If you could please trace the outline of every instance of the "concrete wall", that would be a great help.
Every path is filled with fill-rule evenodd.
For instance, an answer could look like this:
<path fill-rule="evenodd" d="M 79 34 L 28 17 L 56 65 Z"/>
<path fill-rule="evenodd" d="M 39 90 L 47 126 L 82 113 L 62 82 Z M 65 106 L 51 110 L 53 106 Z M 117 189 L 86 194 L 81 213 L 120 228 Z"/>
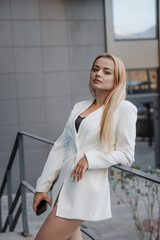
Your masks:
<path fill-rule="evenodd" d="M 87 99 L 91 97 L 88 87 L 89 75 L 89 70 L 93 60 L 96 55 L 105 51 L 104 32 L 103 0 L 97 0 L 26 0 L 0 0 L 0 117 L 0 161 L 1 165 L 0 172 L 0 184 L 11 152 L 17 131 L 22 130 L 36 135 L 54 140 L 60 135 L 71 110 L 75 102 Z M 34 184 L 37 177 L 40 173 L 49 151 L 48 145 L 31 140 L 25 137 L 25 155 L 27 176 Z M 13 184 L 18 181 L 17 173 L 18 161 L 18 157 L 14 167 L 13 175 L 14 179 Z"/>

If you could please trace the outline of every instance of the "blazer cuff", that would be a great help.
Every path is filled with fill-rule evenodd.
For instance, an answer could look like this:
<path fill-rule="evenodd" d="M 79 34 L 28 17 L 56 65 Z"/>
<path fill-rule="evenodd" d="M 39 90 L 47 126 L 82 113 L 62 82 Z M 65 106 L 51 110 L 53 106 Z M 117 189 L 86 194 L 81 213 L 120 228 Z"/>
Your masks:
<path fill-rule="evenodd" d="M 38 178 L 35 189 L 37 193 L 38 192 L 47 192 L 51 189 L 52 183 L 53 182 L 49 181 L 45 182 L 46 181 L 42 182 L 41 176 L 40 178 Z"/>
<path fill-rule="evenodd" d="M 113 151 L 109 154 L 103 153 L 105 152 L 98 151 L 94 149 L 93 149 L 86 152 L 85 151 L 85 155 L 88 161 L 88 169 L 100 169 L 109 168 L 114 165 L 119 164 L 125 165 L 127 166 L 131 166 L 134 161 L 134 155 L 132 151 L 132 149 L 130 149 L 130 152 L 120 151 Z"/>
<path fill-rule="evenodd" d="M 49 187 L 49 189 L 44 186 L 36 186 L 35 190 L 37 191 L 35 192 L 47 192 L 51 189 Z"/>
<path fill-rule="evenodd" d="M 36 188 L 35 191 L 38 192 L 49 192 L 45 190 L 47 189 L 40 188 Z"/>

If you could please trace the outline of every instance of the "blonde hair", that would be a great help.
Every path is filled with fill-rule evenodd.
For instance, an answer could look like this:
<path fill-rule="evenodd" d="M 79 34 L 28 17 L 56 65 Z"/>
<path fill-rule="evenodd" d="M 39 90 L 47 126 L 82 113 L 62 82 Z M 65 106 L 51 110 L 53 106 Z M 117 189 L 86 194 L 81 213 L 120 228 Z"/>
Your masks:
<path fill-rule="evenodd" d="M 120 102 L 126 98 L 126 73 L 124 65 L 122 61 L 117 57 L 113 55 L 108 53 L 103 53 L 105 54 L 101 54 L 96 57 L 93 63 L 92 68 L 98 58 L 106 58 L 111 59 L 114 63 L 114 70 L 115 82 L 113 89 L 109 90 L 109 91 L 104 103 L 104 109 L 101 121 L 100 130 L 100 142 L 104 141 L 106 143 L 107 147 L 107 153 L 110 153 L 112 150 L 112 145 L 114 136 L 113 133 L 113 116 L 116 109 L 120 103 Z M 91 87 L 91 83 L 89 80 L 89 88 L 91 93 L 93 97 L 96 97 L 96 93 L 92 86 Z"/>

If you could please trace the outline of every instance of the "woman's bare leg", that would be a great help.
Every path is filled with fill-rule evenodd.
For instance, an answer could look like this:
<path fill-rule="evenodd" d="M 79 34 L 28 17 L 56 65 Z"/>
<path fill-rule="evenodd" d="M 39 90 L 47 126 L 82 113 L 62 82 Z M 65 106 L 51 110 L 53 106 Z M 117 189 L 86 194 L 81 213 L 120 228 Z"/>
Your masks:
<path fill-rule="evenodd" d="M 70 236 L 67 240 L 82 240 L 82 234 L 79 226 L 73 233 L 72 231 L 72 234 Z"/>
<path fill-rule="evenodd" d="M 83 220 L 67 219 L 56 216 L 57 205 L 55 205 L 55 206 L 43 224 L 38 233 L 35 239 L 36 240 L 66 240 L 70 238 L 73 232 L 77 230 L 77 232 L 74 233 L 77 234 L 78 234 L 78 230 L 76 229 L 82 224 Z M 78 239 L 76 237 L 76 240 L 81 240 L 80 238 Z"/>

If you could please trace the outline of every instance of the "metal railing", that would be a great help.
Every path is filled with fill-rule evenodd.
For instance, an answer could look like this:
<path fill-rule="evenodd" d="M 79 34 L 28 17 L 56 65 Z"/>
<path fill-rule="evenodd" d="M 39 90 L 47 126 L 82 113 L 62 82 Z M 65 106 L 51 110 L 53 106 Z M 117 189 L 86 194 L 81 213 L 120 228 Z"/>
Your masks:
<path fill-rule="evenodd" d="M 26 136 L 36 140 L 44 142 L 53 145 L 54 143 L 53 141 L 34 135 L 22 131 L 17 133 L 17 135 L 14 144 L 10 157 L 4 176 L 0 190 L 0 232 L 6 232 L 7 228 L 9 228 L 9 231 L 14 231 L 19 218 L 22 213 L 22 224 L 23 230 L 22 235 L 26 237 L 30 235 L 29 231 L 27 215 L 26 196 L 26 187 L 30 192 L 35 193 L 35 189 L 30 183 L 26 181 L 25 174 L 24 148 L 23 141 L 23 136 Z M 14 161 L 17 151 L 19 151 L 19 170 L 20 182 L 16 193 L 13 200 L 12 195 L 11 172 Z M 120 165 L 114 165 L 113 167 L 121 170 L 148 180 L 156 183 L 160 184 L 160 178 L 133 168 L 128 167 Z M 5 187 L 7 187 L 8 205 L 8 214 L 2 227 L 2 215 L 1 202 Z M 102 240 L 102 238 L 97 235 L 93 232 L 87 227 L 81 224 L 81 231 L 94 240 Z M 14 212 L 16 208 L 16 212 L 13 217 Z"/>

